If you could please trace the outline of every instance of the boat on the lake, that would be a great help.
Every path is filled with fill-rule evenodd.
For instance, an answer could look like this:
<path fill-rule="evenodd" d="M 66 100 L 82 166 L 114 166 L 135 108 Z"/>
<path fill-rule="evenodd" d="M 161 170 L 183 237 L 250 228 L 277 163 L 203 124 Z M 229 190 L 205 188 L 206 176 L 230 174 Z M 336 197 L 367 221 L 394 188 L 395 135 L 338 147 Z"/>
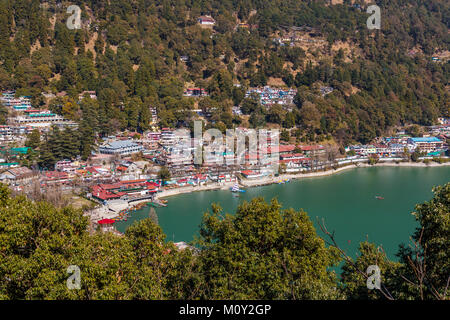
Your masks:
<path fill-rule="evenodd" d="M 378 200 L 384 200 L 384 197 L 378 196 L 374 197 Z"/>
<path fill-rule="evenodd" d="M 237 183 L 233 185 L 234 186 L 230 188 L 231 192 L 240 192 L 242 193 L 246 191 L 242 189 L 241 190 L 238 184 Z"/>

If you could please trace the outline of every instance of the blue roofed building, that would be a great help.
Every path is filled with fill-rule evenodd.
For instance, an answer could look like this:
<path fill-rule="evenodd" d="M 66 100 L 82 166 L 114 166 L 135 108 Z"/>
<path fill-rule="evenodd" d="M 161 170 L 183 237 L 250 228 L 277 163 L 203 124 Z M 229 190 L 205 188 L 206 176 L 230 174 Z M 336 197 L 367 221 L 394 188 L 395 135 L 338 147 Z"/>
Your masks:
<path fill-rule="evenodd" d="M 432 152 L 443 150 L 444 145 L 443 141 L 436 137 L 415 137 L 413 138 L 409 138 L 408 140 L 408 144 L 412 146 L 413 146 L 415 150 L 416 148 L 421 152 L 429 153 Z"/>

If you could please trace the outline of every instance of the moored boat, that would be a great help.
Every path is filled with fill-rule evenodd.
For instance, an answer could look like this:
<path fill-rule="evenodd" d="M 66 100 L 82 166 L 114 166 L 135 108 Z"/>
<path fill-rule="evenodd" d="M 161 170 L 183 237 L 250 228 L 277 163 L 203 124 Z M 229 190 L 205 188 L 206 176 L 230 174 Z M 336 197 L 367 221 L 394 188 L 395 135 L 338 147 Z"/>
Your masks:
<path fill-rule="evenodd" d="M 246 191 L 241 189 L 240 189 L 238 184 L 237 183 L 233 185 L 234 186 L 229 189 L 233 192 L 240 192 L 242 193 Z"/>

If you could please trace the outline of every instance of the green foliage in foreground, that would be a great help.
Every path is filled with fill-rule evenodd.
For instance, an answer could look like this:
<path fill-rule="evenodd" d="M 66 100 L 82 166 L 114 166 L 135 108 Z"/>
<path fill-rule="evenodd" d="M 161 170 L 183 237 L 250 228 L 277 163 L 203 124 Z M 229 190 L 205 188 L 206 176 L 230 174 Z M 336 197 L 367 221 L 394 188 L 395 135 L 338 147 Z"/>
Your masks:
<path fill-rule="evenodd" d="M 311 221 L 304 211 L 280 210 L 281 206 L 275 199 L 269 205 L 261 198 L 257 198 L 248 203 L 244 203 L 238 208 L 235 216 L 228 215 L 222 216 L 218 207 L 213 206 L 213 214 L 204 216 L 200 232 L 201 237 L 198 242 L 203 250 L 201 255 L 201 269 L 207 288 L 204 297 L 218 299 L 333 299 L 338 297 L 335 274 L 326 269 L 339 261 L 337 251 L 326 248 L 323 240 L 318 237 Z"/>
<path fill-rule="evenodd" d="M 130 227 L 124 236 L 98 232 L 90 234 L 88 220 L 81 212 L 71 208 L 57 209 L 45 202 L 34 203 L 23 197 L 11 198 L 7 187 L 0 184 L 0 299 L 343 299 L 371 299 L 384 298 L 380 291 L 369 291 L 366 286 L 366 278 L 356 270 L 366 270 L 367 266 L 377 264 L 381 269 L 383 285 L 394 298 L 407 299 L 425 299 L 450 298 L 446 289 L 449 273 L 449 216 L 450 184 L 434 189 L 435 197 L 430 201 L 417 206 L 415 214 L 421 226 L 412 238 L 419 245 L 411 250 L 404 247 L 399 251 L 400 262 L 392 262 L 371 243 L 360 243 L 360 254 L 356 260 L 344 264 L 342 277 L 340 281 L 329 268 L 342 261 L 335 247 L 326 247 L 324 240 L 318 236 L 308 215 L 304 211 L 282 210 L 276 199 L 269 203 L 260 198 L 242 204 L 234 215 L 222 215 L 220 208 L 214 205 L 212 214 L 205 214 L 196 244 L 199 250 L 177 251 L 172 243 L 167 243 L 161 229 L 150 219 L 143 220 Z M 68 290 L 66 284 L 69 275 L 66 271 L 69 265 L 78 265 L 81 271 L 81 290 Z M 415 276 L 414 266 L 425 263 L 427 272 L 421 280 Z"/>
<path fill-rule="evenodd" d="M 412 242 L 406 246 L 402 244 L 397 255 L 400 259 L 399 263 L 389 261 L 382 250 L 367 242 L 360 244 L 360 254 L 354 263 L 344 263 L 342 278 L 346 298 L 355 299 L 380 298 L 384 296 L 378 291 L 367 292 L 366 279 L 356 270 L 366 270 L 369 265 L 377 265 L 381 268 L 382 281 L 386 292 L 395 299 L 450 299 L 450 255 L 449 251 L 450 243 L 450 182 L 445 185 L 434 188 L 434 198 L 427 202 L 417 205 L 414 215 L 419 225 L 412 237 Z"/>

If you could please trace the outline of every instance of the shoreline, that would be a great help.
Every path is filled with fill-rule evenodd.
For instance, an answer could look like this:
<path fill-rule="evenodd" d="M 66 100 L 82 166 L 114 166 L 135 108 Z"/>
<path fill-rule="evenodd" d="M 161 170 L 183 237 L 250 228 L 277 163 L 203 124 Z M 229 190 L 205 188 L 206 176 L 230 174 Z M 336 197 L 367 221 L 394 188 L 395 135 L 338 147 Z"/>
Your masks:
<path fill-rule="evenodd" d="M 441 164 L 432 162 L 427 164 L 423 163 L 405 162 L 396 163 L 390 162 L 383 162 L 372 165 L 365 163 L 357 163 L 344 166 L 336 169 L 332 169 L 325 171 L 306 173 L 286 174 L 282 174 L 276 177 L 267 177 L 253 180 L 245 179 L 247 180 L 240 179 L 239 184 L 244 187 L 252 187 L 263 186 L 278 183 L 278 181 L 286 179 L 295 180 L 299 180 L 303 178 L 309 178 L 329 176 L 351 169 L 377 167 L 419 167 L 423 168 L 432 167 L 441 167 L 450 166 L 450 162 L 443 163 Z M 228 190 L 237 182 L 226 182 L 221 184 L 216 184 L 197 186 L 190 186 L 167 190 L 162 191 L 156 195 L 157 199 L 189 193 L 203 191 L 224 190 Z"/>

